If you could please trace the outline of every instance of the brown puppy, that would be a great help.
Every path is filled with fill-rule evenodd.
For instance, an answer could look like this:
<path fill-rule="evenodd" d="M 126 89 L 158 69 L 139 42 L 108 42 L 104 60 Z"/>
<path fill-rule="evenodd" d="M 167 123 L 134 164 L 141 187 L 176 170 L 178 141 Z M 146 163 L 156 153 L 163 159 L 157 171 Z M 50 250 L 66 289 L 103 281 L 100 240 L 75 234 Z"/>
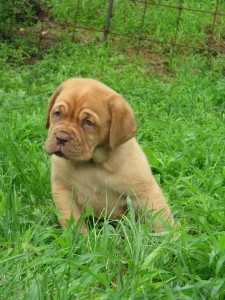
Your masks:
<path fill-rule="evenodd" d="M 98 217 L 103 213 L 112 219 L 116 219 L 127 210 L 127 195 L 131 198 L 133 206 L 137 212 L 141 207 L 155 212 L 162 211 L 161 217 L 172 225 L 174 224 L 173 217 L 160 189 L 152 174 L 146 158 L 143 152 L 134 137 L 136 129 L 136 123 L 131 108 L 121 95 L 98 81 L 90 79 L 73 78 L 66 81 L 59 86 L 52 96 L 49 105 L 46 127 L 50 129 L 45 144 L 46 152 L 52 156 L 52 190 L 55 206 L 62 216 L 59 219 L 61 226 L 67 225 L 66 220 L 70 219 L 72 213 L 76 224 L 84 208 L 93 207 L 94 216 Z M 159 219 L 155 225 L 155 231 L 162 231 L 163 227 Z M 85 230 L 85 224 L 82 224 L 81 231 Z"/>

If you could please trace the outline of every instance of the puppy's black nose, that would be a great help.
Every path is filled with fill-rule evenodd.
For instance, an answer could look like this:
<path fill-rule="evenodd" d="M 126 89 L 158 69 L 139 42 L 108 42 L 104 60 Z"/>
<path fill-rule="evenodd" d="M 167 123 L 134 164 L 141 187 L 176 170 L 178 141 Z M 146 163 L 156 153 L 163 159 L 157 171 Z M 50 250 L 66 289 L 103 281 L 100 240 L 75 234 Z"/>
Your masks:
<path fill-rule="evenodd" d="M 70 135 L 64 132 L 57 132 L 56 134 L 57 144 L 59 144 L 63 145 L 69 141 L 70 139 Z"/>

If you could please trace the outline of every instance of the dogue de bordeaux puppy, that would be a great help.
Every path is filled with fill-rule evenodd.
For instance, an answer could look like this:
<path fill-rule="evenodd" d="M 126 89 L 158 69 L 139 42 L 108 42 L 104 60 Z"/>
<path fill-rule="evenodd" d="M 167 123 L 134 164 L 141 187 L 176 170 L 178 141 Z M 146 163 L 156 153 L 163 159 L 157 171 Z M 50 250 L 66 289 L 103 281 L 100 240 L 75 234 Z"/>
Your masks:
<path fill-rule="evenodd" d="M 115 220 L 127 211 L 127 197 L 129 196 L 136 213 L 141 209 L 145 209 L 155 213 L 161 211 L 161 222 L 160 217 L 155 221 L 154 230 L 159 232 L 164 230 L 162 223 L 166 221 L 173 226 L 174 220 L 169 207 L 165 200 L 161 190 L 153 176 L 145 155 L 134 137 L 136 130 L 136 122 L 131 108 L 122 96 L 107 86 L 93 79 L 71 78 L 62 83 L 53 94 L 50 100 L 46 126 L 49 130 L 45 144 L 46 152 L 52 156 L 52 169 L 51 174 L 52 192 L 55 205 L 60 214 L 59 221 L 62 226 L 66 226 L 69 219 L 73 216 L 76 224 L 84 210 L 91 206 L 95 217 L 106 215 Z M 86 228 L 85 221 L 81 226 L 80 230 L 84 232 Z"/>

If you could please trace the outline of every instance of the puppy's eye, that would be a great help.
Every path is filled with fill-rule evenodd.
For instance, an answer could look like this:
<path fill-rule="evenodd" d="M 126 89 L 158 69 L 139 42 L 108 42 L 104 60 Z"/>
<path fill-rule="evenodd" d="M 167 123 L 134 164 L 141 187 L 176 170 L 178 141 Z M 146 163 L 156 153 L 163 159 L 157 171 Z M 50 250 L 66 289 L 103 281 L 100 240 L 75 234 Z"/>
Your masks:
<path fill-rule="evenodd" d="M 96 125 L 89 120 L 90 119 L 85 119 L 82 124 L 84 128 L 90 128 L 95 126 Z"/>
<path fill-rule="evenodd" d="M 60 111 L 56 111 L 54 114 L 54 118 L 58 120 L 59 120 L 61 116 L 61 112 Z"/>

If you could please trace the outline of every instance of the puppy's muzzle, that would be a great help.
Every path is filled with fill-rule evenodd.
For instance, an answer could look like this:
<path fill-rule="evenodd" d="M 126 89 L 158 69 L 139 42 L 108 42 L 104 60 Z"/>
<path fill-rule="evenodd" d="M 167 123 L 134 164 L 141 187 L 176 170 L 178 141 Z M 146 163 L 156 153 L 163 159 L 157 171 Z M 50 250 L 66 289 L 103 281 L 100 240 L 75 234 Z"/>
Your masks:
<path fill-rule="evenodd" d="M 60 145 L 65 145 L 68 141 L 69 143 L 70 137 L 70 135 L 64 132 L 57 132 L 56 135 L 57 144 Z"/>

